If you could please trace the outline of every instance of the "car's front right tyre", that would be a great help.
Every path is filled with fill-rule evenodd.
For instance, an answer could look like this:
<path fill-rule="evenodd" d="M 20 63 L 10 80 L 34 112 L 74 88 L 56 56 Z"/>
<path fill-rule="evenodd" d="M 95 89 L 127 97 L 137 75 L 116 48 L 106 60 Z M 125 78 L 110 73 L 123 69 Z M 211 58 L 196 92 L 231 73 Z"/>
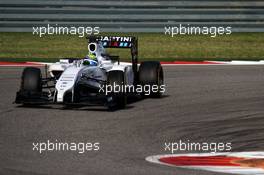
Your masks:
<path fill-rule="evenodd" d="M 108 74 L 107 83 L 110 89 L 111 86 L 112 91 L 108 94 L 107 95 L 108 100 L 109 100 L 108 104 L 108 108 L 111 110 L 118 109 L 122 109 L 126 107 L 127 102 L 127 98 L 125 90 L 125 78 L 124 73 L 123 71 L 115 70 L 114 71 L 110 71 Z M 119 91 L 114 91 L 117 90 Z M 117 89 L 114 89 L 115 88 Z"/>

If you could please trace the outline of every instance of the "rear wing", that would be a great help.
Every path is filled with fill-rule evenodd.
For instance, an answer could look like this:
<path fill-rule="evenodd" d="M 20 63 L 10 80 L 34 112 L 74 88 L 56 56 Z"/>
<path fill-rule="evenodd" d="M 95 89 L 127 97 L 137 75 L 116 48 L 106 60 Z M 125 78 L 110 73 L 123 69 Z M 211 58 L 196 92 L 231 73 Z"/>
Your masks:
<path fill-rule="evenodd" d="M 131 50 L 132 61 L 132 65 L 134 73 L 135 74 L 137 74 L 138 68 L 137 69 L 138 59 L 138 41 L 137 37 L 125 36 L 88 36 L 87 38 L 89 43 L 94 42 L 101 42 L 104 48 L 126 48 Z"/>
<path fill-rule="evenodd" d="M 101 41 L 103 45 L 104 48 L 130 48 L 137 47 L 137 39 L 136 37 L 126 36 L 89 36 L 86 38 L 90 41 L 88 42 L 96 42 Z"/>

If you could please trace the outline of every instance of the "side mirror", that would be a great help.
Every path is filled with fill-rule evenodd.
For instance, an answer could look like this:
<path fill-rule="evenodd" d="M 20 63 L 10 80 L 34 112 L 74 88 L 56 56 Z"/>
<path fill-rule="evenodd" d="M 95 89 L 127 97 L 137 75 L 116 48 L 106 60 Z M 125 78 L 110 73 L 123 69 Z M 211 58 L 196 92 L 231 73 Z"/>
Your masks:
<path fill-rule="evenodd" d="M 120 61 L 119 56 L 109 56 L 110 60 L 115 61 L 119 62 L 117 63 L 120 64 Z"/>

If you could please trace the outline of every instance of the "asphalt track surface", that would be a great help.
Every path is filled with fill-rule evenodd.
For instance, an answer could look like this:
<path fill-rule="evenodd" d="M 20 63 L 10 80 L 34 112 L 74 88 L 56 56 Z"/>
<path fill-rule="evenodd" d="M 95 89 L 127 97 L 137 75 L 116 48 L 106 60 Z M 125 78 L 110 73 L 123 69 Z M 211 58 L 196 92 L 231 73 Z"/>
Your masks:
<path fill-rule="evenodd" d="M 0 68 L 0 174 L 10 174 L 15 175 L 19 174 L 32 175 L 57 174 L 91 175 L 95 174 L 104 175 L 120 174 L 155 175 L 196 175 L 221 174 L 209 172 L 177 168 L 154 164 L 145 161 L 145 157 L 158 154 L 168 154 L 164 149 L 164 142 L 175 142 L 188 139 L 192 142 L 232 142 L 232 151 L 263 151 L 264 145 L 264 66 L 219 66 L 165 66 L 166 95 L 160 99 L 146 99 L 129 104 L 127 109 L 113 112 L 109 112 L 103 107 L 87 107 L 72 109 L 66 109 L 61 106 L 51 106 L 39 108 L 26 108 L 13 104 L 15 93 L 19 87 L 22 68 L 14 68 L 4 67 Z M 57 139 L 64 142 L 100 142 L 100 150 L 96 152 L 88 152 L 81 154 L 72 151 L 52 152 L 45 152 L 41 154 L 32 150 L 32 143 Z M 178 151 L 177 153 L 187 153 Z"/>

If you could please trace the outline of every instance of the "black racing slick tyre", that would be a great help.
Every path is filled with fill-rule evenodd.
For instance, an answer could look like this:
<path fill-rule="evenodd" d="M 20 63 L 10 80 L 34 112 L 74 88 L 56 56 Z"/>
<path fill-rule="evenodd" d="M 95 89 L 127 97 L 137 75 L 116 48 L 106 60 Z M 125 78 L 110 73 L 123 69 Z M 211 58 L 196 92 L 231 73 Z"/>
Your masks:
<path fill-rule="evenodd" d="M 162 86 L 164 85 L 164 76 L 162 67 L 159 61 L 145 61 L 140 64 L 139 71 L 139 84 L 143 86 L 147 86 L 146 85 L 153 87 L 156 86 L 155 90 L 154 92 L 154 88 L 151 90 L 148 96 L 153 97 L 161 97 L 163 91 L 161 87 Z M 146 97 L 147 96 L 143 91 L 142 95 Z"/>
<path fill-rule="evenodd" d="M 108 86 L 112 88 L 112 91 L 108 95 L 108 99 L 111 99 L 111 101 L 108 105 L 108 108 L 111 110 L 118 109 L 122 109 L 126 107 L 127 102 L 127 98 L 125 90 L 124 91 L 125 79 L 124 72 L 122 71 L 111 71 L 108 73 L 107 84 Z M 121 88 L 116 89 L 116 91 L 113 89 L 118 86 Z"/>
<path fill-rule="evenodd" d="M 21 87 L 21 91 L 25 91 L 35 93 L 40 93 L 42 91 L 41 76 L 41 70 L 38 68 L 32 67 L 28 67 L 26 68 L 25 68 L 22 74 Z"/>

